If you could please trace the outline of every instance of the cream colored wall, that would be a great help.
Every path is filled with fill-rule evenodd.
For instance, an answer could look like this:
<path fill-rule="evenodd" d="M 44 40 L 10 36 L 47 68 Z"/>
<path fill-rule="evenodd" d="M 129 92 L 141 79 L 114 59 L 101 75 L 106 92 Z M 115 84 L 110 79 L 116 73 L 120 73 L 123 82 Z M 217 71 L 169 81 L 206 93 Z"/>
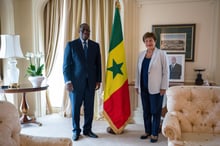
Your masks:
<path fill-rule="evenodd" d="M 32 14 L 32 9 L 31 4 L 32 6 L 32 1 L 30 0 L 14 0 L 14 8 L 15 14 L 14 12 L 15 29 L 15 33 L 20 35 L 22 51 L 24 56 L 28 51 L 32 51 L 33 47 L 33 33 Z M 25 77 L 25 71 L 29 63 L 25 58 L 23 59 L 18 60 L 18 67 L 20 70 L 20 80 L 19 78 L 20 83 L 29 83 L 27 79 L 27 77 Z"/>
<path fill-rule="evenodd" d="M 206 74 L 208 74 L 208 78 L 213 81 L 216 77 L 217 70 L 216 69 L 217 59 L 215 55 L 217 48 L 217 44 L 219 39 L 215 37 L 216 35 L 216 31 L 219 32 L 219 29 L 216 20 L 217 18 L 219 21 L 219 13 L 217 13 L 219 7 L 215 7 L 220 3 L 216 0 L 206 0 L 202 1 L 194 0 L 186 1 L 182 0 L 178 1 L 174 0 L 165 1 L 161 0 L 156 1 L 152 0 L 137 0 L 133 3 L 136 5 L 138 21 L 137 22 L 137 33 L 138 45 L 135 49 L 139 52 L 144 49 L 144 45 L 142 42 L 142 35 L 148 31 L 152 31 L 152 25 L 157 24 L 187 24 L 196 23 L 195 50 L 194 62 L 186 62 L 185 67 L 185 81 L 195 82 L 196 74 L 194 71 L 194 67 L 202 67 L 207 69 L 203 74 L 205 79 Z M 137 56 L 133 56 L 133 58 L 137 58 Z"/>
<path fill-rule="evenodd" d="M 1 26 L 2 34 L 17 34 L 21 36 L 20 39 L 22 49 L 23 53 L 24 54 L 33 47 L 33 39 L 32 18 L 31 14 L 32 10 L 31 6 L 32 2 L 31 0 L 2 0 L 0 1 L 1 5 L 1 18 L 2 22 Z M 27 78 L 24 78 L 25 72 L 24 68 L 28 65 L 28 62 L 24 59 L 18 59 L 18 63 L 17 66 L 20 70 L 20 76 L 19 81 L 22 83 L 27 82 Z M 5 60 L 4 66 L 4 70 L 5 72 L 7 68 L 7 63 Z M 7 76 L 6 71 L 5 73 L 6 78 Z"/>
<path fill-rule="evenodd" d="M 14 11 L 13 0 L 0 0 L 0 11 L 1 27 L 1 34 L 14 34 L 15 32 L 14 25 L 15 27 L 14 16 Z M 8 78 L 6 73 L 8 65 L 7 67 L 7 61 L 5 58 L 3 61 L 3 72 L 4 76 L 3 74 L 4 79 L 7 78 Z M 18 103 L 18 100 L 13 100 L 19 98 L 19 96 L 13 95 L 7 95 L 7 99 L 10 101 L 17 103 Z M 5 81 L 4 82 L 5 84 Z"/>
<path fill-rule="evenodd" d="M 220 74 L 219 76 L 220 71 L 220 67 L 219 65 L 220 59 L 219 55 L 220 57 L 220 40 L 219 42 L 220 38 L 220 29 L 219 29 L 217 29 L 214 34 L 216 35 L 214 36 L 216 39 L 215 38 L 216 42 L 214 45 L 216 45 L 213 47 L 217 48 L 215 53 L 214 54 L 215 57 L 213 57 L 217 59 L 215 61 L 216 63 L 214 69 L 215 69 L 214 72 L 214 81 L 220 85 Z M 216 11 L 215 13 L 216 17 L 215 22 L 216 20 L 216 27 L 218 27 L 219 28 L 220 24 L 220 1 L 217 1 L 216 7 Z"/>

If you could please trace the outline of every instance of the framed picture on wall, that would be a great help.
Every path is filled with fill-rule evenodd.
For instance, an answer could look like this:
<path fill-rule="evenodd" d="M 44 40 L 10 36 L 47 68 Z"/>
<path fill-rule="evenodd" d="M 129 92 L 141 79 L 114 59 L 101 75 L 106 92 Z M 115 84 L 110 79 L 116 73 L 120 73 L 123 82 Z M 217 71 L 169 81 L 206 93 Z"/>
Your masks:
<path fill-rule="evenodd" d="M 184 78 L 185 66 L 185 54 L 167 54 L 168 58 L 169 68 L 169 81 L 172 82 L 184 82 Z"/>
<path fill-rule="evenodd" d="M 160 36 L 160 49 L 166 50 L 168 52 L 181 52 L 185 53 L 186 49 L 186 33 L 161 33 Z"/>
<path fill-rule="evenodd" d="M 166 50 L 169 54 L 170 52 L 177 53 L 184 53 L 185 55 L 185 61 L 194 61 L 194 51 L 195 33 L 195 29 L 196 25 L 194 24 L 170 24 L 168 25 L 153 25 L 152 28 L 152 32 L 154 32 L 157 38 L 156 46 L 161 49 Z"/>

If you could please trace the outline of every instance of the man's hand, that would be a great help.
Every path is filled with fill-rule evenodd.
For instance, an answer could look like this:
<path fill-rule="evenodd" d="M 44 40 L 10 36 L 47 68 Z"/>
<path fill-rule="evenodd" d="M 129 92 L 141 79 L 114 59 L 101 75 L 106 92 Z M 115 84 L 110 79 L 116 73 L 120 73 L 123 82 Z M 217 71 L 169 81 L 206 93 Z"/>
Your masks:
<path fill-rule="evenodd" d="M 98 90 L 100 87 L 100 82 L 98 82 L 97 81 L 95 90 Z"/>
<path fill-rule="evenodd" d="M 66 86 L 67 91 L 72 92 L 74 89 L 72 83 L 70 82 L 71 83 L 67 83 Z"/>

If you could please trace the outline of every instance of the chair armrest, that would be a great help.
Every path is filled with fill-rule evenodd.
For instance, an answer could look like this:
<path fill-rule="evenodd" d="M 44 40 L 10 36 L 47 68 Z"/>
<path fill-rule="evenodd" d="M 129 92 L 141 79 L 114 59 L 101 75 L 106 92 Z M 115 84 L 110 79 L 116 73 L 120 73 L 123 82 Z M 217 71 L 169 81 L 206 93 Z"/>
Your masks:
<path fill-rule="evenodd" d="M 175 117 L 175 113 L 170 113 L 168 112 L 165 116 L 165 117 L 162 124 L 162 134 L 170 140 L 180 140 L 181 138 L 181 130 L 179 122 L 176 116 Z"/>
<path fill-rule="evenodd" d="M 33 136 L 22 134 L 20 134 L 20 146 L 72 146 L 72 140 L 70 138 L 58 137 L 47 137 Z"/>

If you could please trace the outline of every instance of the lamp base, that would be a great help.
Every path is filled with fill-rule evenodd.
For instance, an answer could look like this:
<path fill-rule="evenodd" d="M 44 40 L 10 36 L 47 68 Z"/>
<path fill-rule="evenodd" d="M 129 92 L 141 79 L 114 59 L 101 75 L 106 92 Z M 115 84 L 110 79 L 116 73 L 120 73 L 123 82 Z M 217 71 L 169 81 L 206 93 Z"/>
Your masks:
<path fill-rule="evenodd" d="M 203 82 L 202 75 L 203 74 L 199 73 L 198 72 L 197 77 L 195 81 L 195 84 L 198 85 L 203 85 Z"/>
<path fill-rule="evenodd" d="M 16 67 L 17 61 L 15 58 L 9 58 L 8 63 L 9 66 L 7 71 L 8 79 L 8 84 L 14 86 L 16 85 L 14 84 L 18 84 L 19 78 L 19 74 L 20 72 L 18 68 Z"/>
<path fill-rule="evenodd" d="M 8 88 L 19 88 L 21 86 L 17 83 L 11 83 Z"/>

